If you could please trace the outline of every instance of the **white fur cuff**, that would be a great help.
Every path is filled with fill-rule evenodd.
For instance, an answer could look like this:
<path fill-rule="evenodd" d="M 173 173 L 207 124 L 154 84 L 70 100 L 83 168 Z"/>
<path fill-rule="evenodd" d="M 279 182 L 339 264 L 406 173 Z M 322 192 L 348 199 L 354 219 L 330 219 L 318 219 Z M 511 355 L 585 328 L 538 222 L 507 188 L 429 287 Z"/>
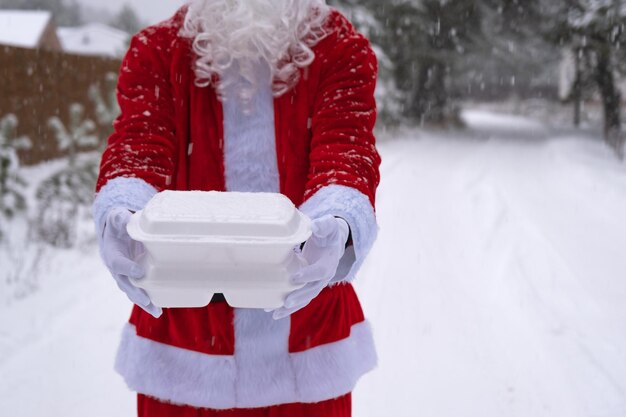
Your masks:
<path fill-rule="evenodd" d="M 114 207 L 123 207 L 133 211 L 137 211 L 143 209 L 150 200 L 157 192 L 155 188 L 143 180 L 138 178 L 130 177 L 118 177 L 108 181 L 100 190 L 96 197 L 92 207 L 93 218 L 96 224 L 98 236 L 101 236 L 108 211 Z"/>
<path fill-rule="evenodd" d="M 300 210 L 314 220 L 328 214 L 345 219 L 349 226 L 352 234 L 353 246 L 347 249 L 340 263 L 335 276 L 331 282 L 352 281 L 373 245 L 377 235 L 378 229 L 374 210 L 368 197 L 355 188 L 339 185 L 330 185 L 322 188 L 301 205 Z"/>

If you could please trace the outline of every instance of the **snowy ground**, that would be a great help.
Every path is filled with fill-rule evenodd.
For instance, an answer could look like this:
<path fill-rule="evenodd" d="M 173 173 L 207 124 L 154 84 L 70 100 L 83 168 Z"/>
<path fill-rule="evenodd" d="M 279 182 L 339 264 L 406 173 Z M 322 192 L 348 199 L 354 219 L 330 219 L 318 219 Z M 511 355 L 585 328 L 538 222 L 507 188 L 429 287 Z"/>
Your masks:
<path fill-rule="evenodd" d="M 476 111 L 465 113 L 472 131 L 460 133 L 430 133 L 407 130 L 393 134 L 394 140 L 381 141 L 383 181 L 378 194 L 380 237 L 357 283 L 367 313 L 374 325 L 380 357 L 379 368 L 364 378 L 355 393 L 355 416 L 502 417 L 620 417 L 626 412 L 626 165 L 617 161 L 597 139 L 560 133 L 531 120 Z M 119 332 L 129 313 L 129 305 L 98 262 L 95 247 L 87 245 L 80 252 L 49 251 L 37 292 L 21 300 L 6 302 L 7 297 L 0 298 L 0 414 L 15 417 L 133 416 L 134 398 L 111 368 Z"/>

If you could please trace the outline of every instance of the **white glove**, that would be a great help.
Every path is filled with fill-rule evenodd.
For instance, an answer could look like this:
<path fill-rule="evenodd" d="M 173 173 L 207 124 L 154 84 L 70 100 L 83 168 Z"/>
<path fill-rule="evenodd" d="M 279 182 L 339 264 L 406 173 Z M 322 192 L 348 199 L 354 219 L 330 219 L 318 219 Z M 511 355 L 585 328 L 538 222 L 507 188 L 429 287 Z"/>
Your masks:
<path fill-rule="evenodd" d="M 296 285 L 305 284 L 302 288 L 293 291 L 286 297 L 284 306 L 274 311 L 273 318 L 280 319 L 290 315 L 308 305 L 328 284 L 335 275 L 341 259 L 344 254 L 346 244 L 350 234 L 350 229 L 346 221 L 331 215 L 327 215 L 318 219 L 314 219 L 312 223 L 312 235 L 305 243 L 301 253 L 295 254 L 302 259 L 304 265 L 291 277 L 291 282 Z"/>
<path fill-rule="evenodd" d="M 121 290 L 125 292 L 129 299 L 134 303 L 156 318 L 161 317 L 162 309 L 154 305 L 145 291 L 136 287 L 131 283 L 129 278 L 140 279 L 144 277 L 145 273 L 144 267 L 133 261 L 146 250 L 140 242 L 133 241 L 127 232 L 126 227 L 131 217 L 131 212 L 125 208 L 114 207 L 107 214 L 104 229 L 99 241 L 101 257 Z"/>

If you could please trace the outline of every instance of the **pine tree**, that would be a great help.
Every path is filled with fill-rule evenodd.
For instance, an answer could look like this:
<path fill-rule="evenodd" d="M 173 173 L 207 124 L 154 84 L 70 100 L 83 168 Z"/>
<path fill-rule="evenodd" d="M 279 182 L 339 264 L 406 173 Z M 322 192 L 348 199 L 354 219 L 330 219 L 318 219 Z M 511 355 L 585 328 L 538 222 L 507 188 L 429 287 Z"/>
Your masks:
<path fill-rule="evenodd" d="M 116 74 L 111 72 L 106 75 L 102 86 L 98 83 L 91 85 L 88 92 L 89 98 L 94 106 L 98 124 L 103 128 L 108 129 L 111 127 L 114 121 L 119 115 L 121 110 L 118 103 L 116 94 L 117 76 Z"/>
<path fill-rule="evenodd" d="M 130 34 L 133 34 L 141 30 L 144 25 L 143 24 L 137 15 L 134 9 L 127 2 L 122 8 L 118 14 L 111 20 L 110 24 Z"/>
<path fill-rule="evenodd" d="M 550 88 L 556 94 L 556 69 L 559 63 L 560 50 L 545 40 L 537 30 L 543 19 L 538 6 L 540 0 L 481 0 L 480 6 L 482 17 L 482 40 L 462 64 L 460 73 L 454 74 L 461 87 L 474 88 L 478 85 L 482 89 L 493 89 L 486 95 L 502 98 L 503 94 L 524 95 L 549 93 Z"/>
<path fill-rule="evenodd" d="M 3 237 L 3 231 L 4 227 L 3 222 L 10 220 L 19 213 L 26 209 L 26 200 L 23 192 L 27 182 L 19 175 L 19 160 L 17 152 L 21 150 L 25 150 L 31 148 L 31 141 L 26 137 L 17 137 L 16 133 L 18 124 L 18 120 L 15 115 L 10 114 L 0 119 L 0 241 Z"/>
<path fill-rule="evenodd" d="M 626 0 L 542 0 L 541 11 L 545 18 L 543 33 L 545 37 L 555 44 L 570 47 L 580 57 L 583 65 L 578 69 L 587 69 L 589 78 L 593 79 L 602 98 L 604 118 L 604 134 L 607 144 L 613 148 L 620 157 L 624 157 L 624 135 L 621 131 L 621 95 L 615 78 L 618 73 L 626 74 L 626 32 Z M 585 75 L 582 71 L 579 75 L 582 81 Z"/>
<path fill-rule="evenodd" d="M 97 145 L 99 141 L 95 133 L 95 124 L 92 120 L 84 118 L 84 109 L 82 105 L 75 103 L 70 106 L 69 113 L 69 123 L 67 127 L 58 117 L 49 118 L 49 126 L 55 133 L 59 150 L 66 152 L 67 156 L 67 167 L 55 173 L 39 185 L 36 195 L 39 204 L 36 225 L 37 234 L 40 239 L 55 246 L 67 248 L 73 246 L 76 239 L 76 229 L 80 208 L 89 205 L 92 199 L 98 168 L 97 160 L 91 157 L 79 162 L 78 155 L 79 151 Z"/>
<path fill-rule="evenodd" d="M 459 121 L 457 110 L 451 99 L 450 77 L 460 62 L 468 55 L 484 40 L 481 30 L 481 11 L 476 0 L 422 0 L 378 5 L 377 10 L 385 19 L 387 29 L 383 35 L 388 54 L 395 63 L 397 80 L 399 89 L 406 92 L 404 114 L 423 123 L 445 124 Z"/>
<path fill-rule="evenodd" d="M 49 127 L 54 131 L 59 150 L 67 153 L 68 157 L 68 163 L 71 169 L 75 167 L 77 154 L 81 148 L 97 146 L 99 139 L 95 134 L 96 126 L 92 120 L 84 118 L 84 107 L 78 103 L 70 104 L 69 115 L 69 125 L 66 127 L 62 121 L 57 117 L 51 117 L 48 122 Z"/>

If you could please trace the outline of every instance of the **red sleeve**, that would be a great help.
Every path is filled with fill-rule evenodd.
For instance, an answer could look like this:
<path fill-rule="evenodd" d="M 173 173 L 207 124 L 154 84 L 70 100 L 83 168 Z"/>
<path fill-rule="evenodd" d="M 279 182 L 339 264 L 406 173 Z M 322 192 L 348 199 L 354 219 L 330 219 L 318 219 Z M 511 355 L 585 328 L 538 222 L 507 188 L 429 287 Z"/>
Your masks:
<path fill-rule="evenodd" d="M 377 59 L 368 40 L 356 31 L 346 18 L 334 10 L 329 19 L 333 33 L 323 40 L 320 46 L 324 52 L 317 57 L 321 60 L 320 81 L 314 102 L 310 164 L 310 169 L 305 194 L 305 200 L 327 185 L 342 185 L 354 188 L 368 197 L 373 207 L 375 200 L 375 192 L 380 180 L 379 170 L 380 157 L 376 149 L 373 131 L 376 119 L 376 105 L 374 94 L 376 85 L 378 64 Z"/>
<path fill-rule="evenodd" d="M 97 185 L 97 192 L 111 179 L 118 177 L 137 177 L 159 190 L 167 188 L 171 182 L 175 165 L 176 146 L 175 133 L 175 116 L 169 71 L 168 47 L 171 43 L 171 35 L 169 30 L 153 27 L 143 31 L 133 37 L 128 51 L 123 60 L 118 83 L 117 95 L 121 113 L 113 125 L 115 130 L 108 141 L 108 145 L 103 155 Z"/>

